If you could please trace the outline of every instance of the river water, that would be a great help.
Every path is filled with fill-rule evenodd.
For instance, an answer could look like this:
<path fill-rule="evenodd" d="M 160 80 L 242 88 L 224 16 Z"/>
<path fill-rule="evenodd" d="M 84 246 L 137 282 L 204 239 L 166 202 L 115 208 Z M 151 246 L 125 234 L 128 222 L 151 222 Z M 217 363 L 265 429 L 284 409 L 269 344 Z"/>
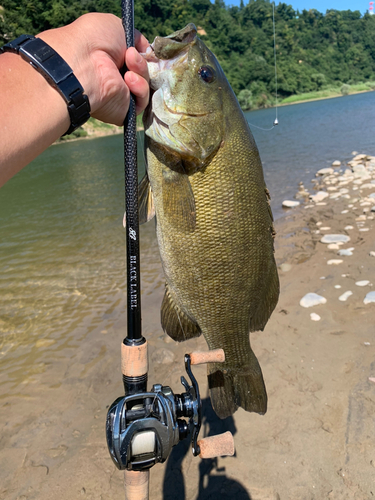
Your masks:
<path fill-rule="evenodd" d="M 122 222 L 124 207 L 123 155 L 121 135 L 54 145 L 4 186 L 0 191 L 0 397 L 15 391 L 19 385 L 45 366 L 44 358 L 62 356 L 64 348 L 75 349 L 92 332 L 122 322 L 125 326 L 125 252 Z M 329 166 L 333 160 L 348 160 L 353 150 L 375 155 L 375 92 L 300 104 L 280 108 L 278 114 L 280 125 L 267 132 L 252 127 L 263 160 L 266 180 L 272 196 L 272 205 L 276 217 L 282 216 L 281 201 L 293 196 L 301 179 L 307 187 L 319 168 Z M 154 232 L 154 223 L 150 222 L 141 229 L 142 296 L 152 294 L 164 285 Z M 276 110 L 269 109 L 246 113 L 247 118 L 252 125 L 268 128 L 272 125 Z"/>

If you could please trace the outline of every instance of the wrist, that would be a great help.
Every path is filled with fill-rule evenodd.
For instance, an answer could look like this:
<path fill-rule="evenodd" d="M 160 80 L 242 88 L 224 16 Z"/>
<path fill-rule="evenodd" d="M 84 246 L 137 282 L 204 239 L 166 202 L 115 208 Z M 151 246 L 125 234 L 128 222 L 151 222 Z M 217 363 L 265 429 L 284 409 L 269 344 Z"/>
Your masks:
<path fill-rule="evenodd" d="M 46 31 L 36 35 L 36 38 L 40 38 L 54 49 L 70 67 L 83 89 L 83 93 L 87 95 L 92 110 L 92 105 L 96 103 L 95 92 L 95 78 L 93 74 L 93 68 L 90 59 L 90 54 L 85 45 L 84 40 L 80 41 L 74 32 L 74 38 L 69 32 L 70 24 L 69 26 Z"/>

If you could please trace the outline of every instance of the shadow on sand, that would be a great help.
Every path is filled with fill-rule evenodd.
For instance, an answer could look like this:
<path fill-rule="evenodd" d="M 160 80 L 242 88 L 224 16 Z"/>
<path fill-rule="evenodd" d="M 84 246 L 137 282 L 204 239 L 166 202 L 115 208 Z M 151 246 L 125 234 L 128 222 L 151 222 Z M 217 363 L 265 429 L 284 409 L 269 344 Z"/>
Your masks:
<path fill-rule="evenodd" d="M 220 500 L 252 500 L 249 494 L 246 490 L 238 481 L 228 478 L 225 473 L 225 467 L 218 467 L 218 460 L 215 458 L 202 460 L 197 457 L 191 459 L 200 461 L 199 468 L 199 478 L 198 491 L 194 500 L 207 500 L 211 499 Z M 173 448 L 167 462 L 163 485 L 163 500 L 185 500 L 187 497 L 186 482 L 189 482 L 189 476 L 185 477 L 182 468 L 182 463 L 186 455 L 192 453 L 190 439 L 186 439 Z M 209 397 L 202 400 L 202 426 L 200 437 L 207 437 L 223 433 L 229 430 L 234 436 L 237 430 L 235 426 L 233 418 L 229 417 L 224 420 L 220 420 L 213 411 Z M 193 490 L 191 486 L 187 490 L 189 491 Z"/>

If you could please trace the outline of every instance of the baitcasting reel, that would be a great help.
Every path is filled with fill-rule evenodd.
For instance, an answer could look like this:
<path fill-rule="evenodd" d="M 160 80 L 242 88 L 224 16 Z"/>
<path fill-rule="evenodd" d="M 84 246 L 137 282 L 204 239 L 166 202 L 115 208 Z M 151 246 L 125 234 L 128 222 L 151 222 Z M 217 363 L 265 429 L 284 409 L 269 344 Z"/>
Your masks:
<path fill-rule="evenodd" d="M 158 463 L 164 462 L 168 457 L 172 447 L 185 438 L 191 433 L 193 456 L 200 455 L 200 447 L 197 440 L 201 424 L 201 403 L 198 384 L 191 370 L 191 355 L 185 354 L 185 365 L 186 371 L 191 381 L 191 386 L 182 375 L 181 382 L 187 392 L 180 394 L 174 394 L 170 387 L 159 384 L 154 384 L 150 392 L 142 392 L 118 398 L 110 407 L 107 414 L 106 427 L 107 443 L 111 457 L 117 468 L 138 471 L 145 470 Z M 184 419 L 179 417 L 186 417 L 188 421 Z"/>

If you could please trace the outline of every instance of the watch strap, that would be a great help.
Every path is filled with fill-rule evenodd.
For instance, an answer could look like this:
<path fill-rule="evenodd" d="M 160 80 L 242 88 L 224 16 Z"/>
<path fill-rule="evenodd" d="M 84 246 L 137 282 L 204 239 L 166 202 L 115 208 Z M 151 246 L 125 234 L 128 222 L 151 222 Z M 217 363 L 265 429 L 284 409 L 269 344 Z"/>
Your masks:
<path fill-rule="evenodd" d="M 71 122 L 70 127 L 64 135 L 70 134 L 77 128 L 86 122 L 90 116 L 90 106 L 88 97 L 84 92 L 83 88 L 70 67 L 56 51 L 40 38 L 36 38 L 30 35 L 22 35 L 0 48 L 0 52 L 9 52 L 18 54 L 44 77 L 60 94 L 66 102 Z"/>

